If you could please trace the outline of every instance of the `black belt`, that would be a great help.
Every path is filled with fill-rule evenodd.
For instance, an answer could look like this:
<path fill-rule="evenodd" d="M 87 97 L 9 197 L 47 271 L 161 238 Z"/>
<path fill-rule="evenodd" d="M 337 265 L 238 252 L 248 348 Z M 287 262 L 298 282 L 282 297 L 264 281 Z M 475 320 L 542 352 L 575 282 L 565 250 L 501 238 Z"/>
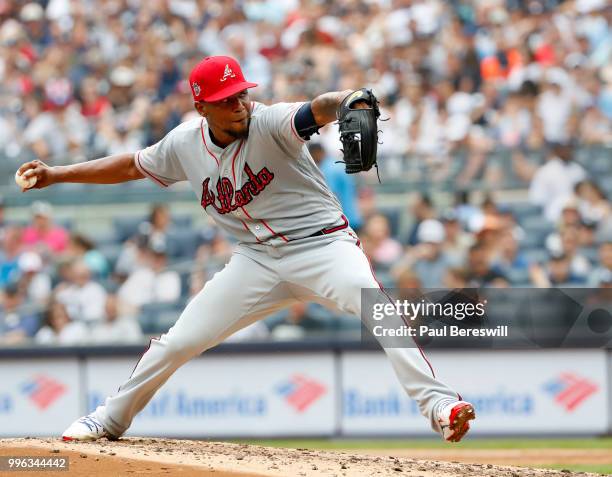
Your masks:
<path fill-rule="evenodd" d="M 309 237 L 313 237 L 317 236 L 326 235 L 347 228 L 349 224 L 348 220 L 344 214 L 343 213 L 341 217 L 343 221 L 341 225 L 329 228 L 325 228 L 318 231 L 308 236 Z"/>

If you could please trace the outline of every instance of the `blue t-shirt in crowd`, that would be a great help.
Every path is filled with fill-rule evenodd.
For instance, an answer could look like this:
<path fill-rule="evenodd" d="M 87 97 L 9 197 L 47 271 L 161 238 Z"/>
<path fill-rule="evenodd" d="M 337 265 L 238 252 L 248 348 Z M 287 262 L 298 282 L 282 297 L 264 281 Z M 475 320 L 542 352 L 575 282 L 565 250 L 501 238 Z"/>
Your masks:
<path fill-rule="evenodd" d="M 334 160 L 328 157 L 321 162 L 319 166 L 325 178 L 327 183 L 332 191 L 338 198 L 344 212 L 348 219 L 351 226 L 356 229 L 361 227 L 362 223 L 362 219 L 357 206 L 357 190 L 354 178 L 344 172 L 344 165 L 339 163 L 337 165 Z"/>

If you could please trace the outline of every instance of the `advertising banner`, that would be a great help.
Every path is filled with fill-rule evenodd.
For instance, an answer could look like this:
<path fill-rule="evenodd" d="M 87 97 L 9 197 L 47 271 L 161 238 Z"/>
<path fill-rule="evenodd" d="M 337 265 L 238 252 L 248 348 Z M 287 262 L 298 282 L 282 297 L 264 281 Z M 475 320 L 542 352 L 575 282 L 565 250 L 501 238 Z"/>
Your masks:
<path fill-rule="evenodd" d="M 128 434 L 189 437 L 238 436 L 245 437 L 252 436 L 331 435 L 335 428 L 335 396 L 333 356 L 331 352 L 311 354 L 306 353 L 263 355 L 249 355 L 245 354 L 206 356 L 191 361 L 177 371 L 136 418 Z M 111 358 L 94 358 L 87 362 L 87 398 L 90 411 L 103 402 L 106 396 L 115 392 L 132 371 L 137 359 Z"/>
<path fill-rule="evenodd" d="M 4 359 L 0 361 L 0 432 L 3 437 L 44 436 L 60 435 L 66 427 L 82 414 L 79 381 L 78 363 L 76 358 L 58 358 L 53 360 L 45 359 Z"/>
<path fill-rule="evenodd" d="M 608 430 L 607 354 L 602 350 L 575 350 L 503 351 L 483 350 L 479 351 L 443 352 L 427 353 L 437 376 L 475 405 L 477 417 L 472 434 L 495 434 L 602 433 Z M 411 400 L 400 386 L 391 366 L 382 352 L 347 352 L 342 355 L 342 435 L 369 434 L 430 435 L 429 421 L 421 416 L 415 402 Z"/>

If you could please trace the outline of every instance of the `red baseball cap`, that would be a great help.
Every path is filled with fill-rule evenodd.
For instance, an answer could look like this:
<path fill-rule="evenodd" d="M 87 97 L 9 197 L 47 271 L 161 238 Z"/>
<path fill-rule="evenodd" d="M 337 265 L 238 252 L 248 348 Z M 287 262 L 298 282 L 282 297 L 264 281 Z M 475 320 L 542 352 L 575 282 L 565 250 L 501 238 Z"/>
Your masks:
<path fill-rule="evenodd" d="M 244 77 L 239 63 L 233 58 L 226 56 L 211 56 L 205 58 L 196 65 L 192 70 L 189 77 L 189 81 L 194 100 L 199 101 L 213 102 L 221 100 L 248 88 L 257 87 L 256 83 L 247 82 Z"/>

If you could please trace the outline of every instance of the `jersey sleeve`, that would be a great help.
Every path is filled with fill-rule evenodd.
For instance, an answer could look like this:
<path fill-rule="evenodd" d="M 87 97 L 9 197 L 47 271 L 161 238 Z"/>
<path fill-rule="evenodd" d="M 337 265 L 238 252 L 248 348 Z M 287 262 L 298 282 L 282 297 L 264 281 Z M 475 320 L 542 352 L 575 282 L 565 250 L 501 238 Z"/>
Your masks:
<path fill-rule="evenodd" d="M 265 109 L 262 114 L 263 124 L 265 128 L 271 135 L 274 139 L 282 145 L 291 149 L 300 149 L 307 140 L 300 137 L 295 126 L 295 115 L 304 102 L 296 103 L 278 103 L 270 106 Z"/>
<path fill-rule="evenodd" d="M 166 187 L 174 183 L 188 180 L 180 161 L 176 143 L 176 131 L 173 130 L 157 143 L 144 149 L 137 151 L 135 155 L 135 164 L 141 173 L 161 187 Z"/>

